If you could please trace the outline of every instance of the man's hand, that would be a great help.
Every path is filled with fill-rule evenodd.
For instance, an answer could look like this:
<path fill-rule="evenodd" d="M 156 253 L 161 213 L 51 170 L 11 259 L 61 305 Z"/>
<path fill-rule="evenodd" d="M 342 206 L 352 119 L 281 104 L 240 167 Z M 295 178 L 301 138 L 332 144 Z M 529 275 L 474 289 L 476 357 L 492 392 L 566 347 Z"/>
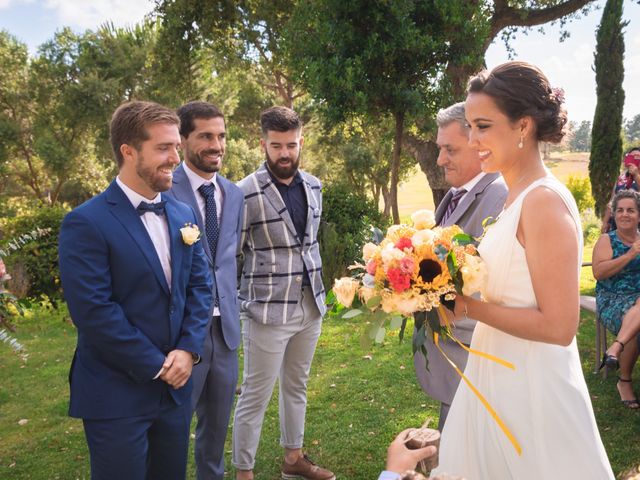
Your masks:
<path fill-rule="evenodd" d="M 176 389 L 183 387 L 186 383 L 191 375 L 193 364 L 193 357 L 191 353 L 183 350 L 174 350 L 169 352 L 163 365 L 164 372 L 160 375 L 160 379 L 164 381 Z"/>
<path fill-rule="evenodd" d="M 414 470 L 419 461 L 436 454 L 437 450 L 435 446 L 429 446 L 414 450 L 407 448 L 405 443 L 409 434 L 416 429 L 407 429 L 398 434 L 388 447 L 387 456 L 386 470 L 401 474 L 407 471 L 407 470 Z"/>

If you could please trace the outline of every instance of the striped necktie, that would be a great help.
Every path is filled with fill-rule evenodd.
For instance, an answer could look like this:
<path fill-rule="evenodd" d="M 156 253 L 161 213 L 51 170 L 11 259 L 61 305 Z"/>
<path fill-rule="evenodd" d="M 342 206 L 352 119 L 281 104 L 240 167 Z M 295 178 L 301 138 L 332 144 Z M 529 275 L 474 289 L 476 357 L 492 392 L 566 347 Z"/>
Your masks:
<path fill-rule="evenodd" d="M 451 197 L 448 205 L 446 210 L 439 223 L 443 225 L 446 221 L 453 213 L 462 197 L 467 193 L 466 189 L 462 188 L 456 191 Z"/>

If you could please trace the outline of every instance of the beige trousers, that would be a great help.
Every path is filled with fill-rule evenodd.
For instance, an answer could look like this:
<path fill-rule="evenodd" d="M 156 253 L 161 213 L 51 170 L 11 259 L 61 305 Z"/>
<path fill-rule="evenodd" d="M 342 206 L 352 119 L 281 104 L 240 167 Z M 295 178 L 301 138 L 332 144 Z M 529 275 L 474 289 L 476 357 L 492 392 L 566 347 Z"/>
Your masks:
<path fill-rule="evenodd" d="M 244 359 L 242 390 L 235 409 L 232 440 L 232 463 L 239 470 L 253 470 L 265 412 L 272 394 L 276 379 L 279 379 L 279 412 L 281 436 L 280 441 L 281 446 L 291 449 L 302 448 L 307 400 L 307 383 L 316 345 L 321 332 L 322 319 L 315 302 L 311 288 L 305 287 L 302 294 L 302 299 L 285 325 L 266 325 L 253 321 L 245 312 L 241 312 Z"/>

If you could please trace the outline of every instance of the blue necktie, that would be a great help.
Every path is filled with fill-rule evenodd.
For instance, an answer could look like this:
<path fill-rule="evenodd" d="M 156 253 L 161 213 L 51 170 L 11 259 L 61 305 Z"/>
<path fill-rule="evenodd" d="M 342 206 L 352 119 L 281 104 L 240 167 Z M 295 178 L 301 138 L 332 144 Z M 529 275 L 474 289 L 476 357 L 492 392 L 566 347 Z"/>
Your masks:
<path fill-rule="evenodd" d="M 198 189 L 198 190 L 205 200 L 205 232 L 211 254 L 211 256 L 215 263 L 216 252 L 219 235 L 219 228 L 217 212 L 217 208 L 215 200 L 215 185 L 211 184 L 202 184 Z M 218 296 L 216 291 L 214 302 L 214 306 L 219 306 Z"/>
<path fill-rule="evenodd" d="M 165 214 L 165 207 L 166 201 L 162 201 L 155 203 L 150 203 L 142 201 L 136 209 L 139 215 L 141 216 L 148 212 L 152 212 L 160 216 Z"/>

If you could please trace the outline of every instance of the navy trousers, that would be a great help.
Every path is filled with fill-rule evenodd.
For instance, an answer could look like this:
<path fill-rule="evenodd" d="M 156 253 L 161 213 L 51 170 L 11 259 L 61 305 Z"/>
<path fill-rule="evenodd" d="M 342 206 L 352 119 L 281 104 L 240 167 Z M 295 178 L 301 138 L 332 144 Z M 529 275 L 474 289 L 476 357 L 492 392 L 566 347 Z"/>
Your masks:
<path fill-rule="evenodd" d="M 184 480 L 186 475 L 191 409 L 189 404 L 177 405 L 167 391 L 163 396 L 157 411 L 150 415 L 112 419 L 83 419 L 85 434 L 89 448 L 92 480 Z"/>

